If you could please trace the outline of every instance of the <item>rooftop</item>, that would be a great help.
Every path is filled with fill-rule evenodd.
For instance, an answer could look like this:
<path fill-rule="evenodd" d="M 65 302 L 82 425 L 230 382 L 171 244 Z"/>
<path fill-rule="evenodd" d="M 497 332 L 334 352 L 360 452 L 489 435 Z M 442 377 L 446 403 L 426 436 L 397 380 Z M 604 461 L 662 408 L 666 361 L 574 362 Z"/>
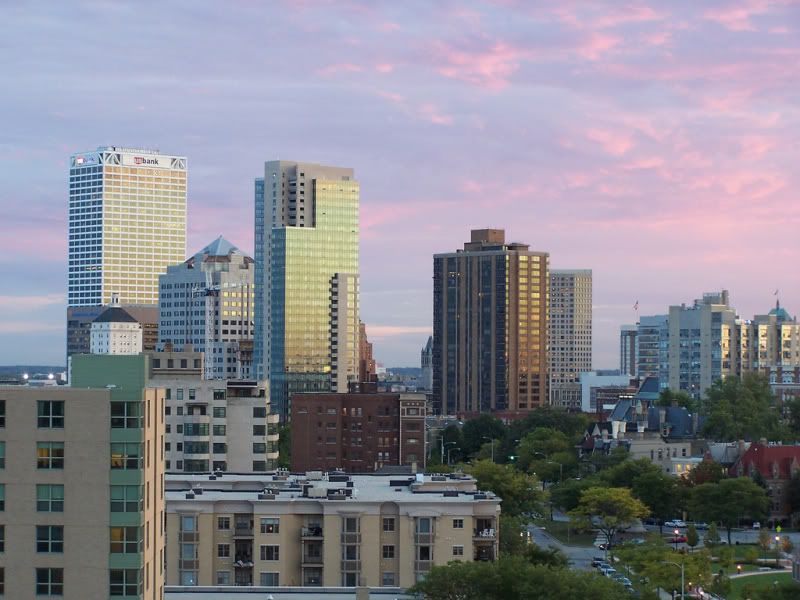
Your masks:
<path fill-rule="evenodd" d="M 98 316 L 98 317 L 94 319 L 93 323 L 136 323 L 139 322 L 124 309 L 118 306 L 111 305 Z"/>

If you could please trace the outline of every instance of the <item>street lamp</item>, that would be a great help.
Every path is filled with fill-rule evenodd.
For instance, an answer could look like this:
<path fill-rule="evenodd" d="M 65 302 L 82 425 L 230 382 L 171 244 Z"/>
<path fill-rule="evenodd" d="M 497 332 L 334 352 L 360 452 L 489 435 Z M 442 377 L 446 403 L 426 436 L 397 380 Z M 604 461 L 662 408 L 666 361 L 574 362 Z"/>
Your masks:
<path fill-rule="evenodd" d="M 460 450 L 460 448 L 456 447 L 452 448 L 448 448 L 447 453 L 447 464 L 449 467 L 450 463 L 450 452 L 453 450 Z"/>
<path fill-rule="evenodd" d="M 741 564 L 737 564 L 736 568 L 737 570 L 737 575 L 741 575 L 742 571 L 742 567 L 743 568 Z"/>
<path fill-rule="evenodd" d="M 683 563 L 679 563 L 668 561 L 663 561 L 664 564 L 670 564 L 679 567 L 681 571 L 681 600 L 685 600 L 685 587 L 684 583 L 685 579 L 684 578 L 685 576 L 684 565 Z"/>
<path fill-rule="evenodd" d="M 482 439 L 486 440 L 490 440 L 491 444 L 491 461 L 494 462 L 494 449 L 493 451 L 494 443 L 494 439 L 492 436 L 491 438 L 487 436 L 482 436 Z"/>
<path fill-rule="evenodd" d="M 779 535 L 775 536 L 776 549 L 775 547 L 776 561 L 776 568 L 777 568 L 779 564 L 780 540 L 781 539 Z"/>
<path fill-rule="evenodd" d="M 444 442 L 444 438 L 442 437 L 440 438 L 441 442 L 441 457 L 440 462 L 444 464 L 445 452 L 445 447 L 452 444 L 453 445 L 457 443 L 453 441 L 449 442 Z"/>

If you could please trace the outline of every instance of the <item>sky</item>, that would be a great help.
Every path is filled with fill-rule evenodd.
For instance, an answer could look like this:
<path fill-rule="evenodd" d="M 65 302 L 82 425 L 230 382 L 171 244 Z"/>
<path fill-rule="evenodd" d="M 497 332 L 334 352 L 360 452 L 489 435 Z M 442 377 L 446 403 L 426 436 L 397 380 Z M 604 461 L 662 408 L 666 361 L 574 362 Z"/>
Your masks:
<path fill-rule="evenodd" d="M 361 309 L 378 361 L 388 366 L 416 366 L 432 322 L 432 254 L 461 248 L 471 228 L 505 227 L 507 238 L 550 253 L 552 268 L 590 268 L 594 278 L 594 367 L 618 367 L 618 326 L 644 316 L 725 287 L 743 319 L 768 311 L 778 297 L 792 314 L 800 311 L 798 210 L 800 135 L 800 0 L 542 1 L 216 1 L 197 0 L 32 2 L 10 0 L 0 3 L 0 223 L 5 251 L 0 254 L 0 364 L 63 364 L 65 348 L 67 165 L 69 154 L 106 145 L 153 148 L 189 157 L 188 255 L 222 234 L 248 253 L 253 251 L 253 181 L 271 158 L 353 167 L 361 184 Z"/>

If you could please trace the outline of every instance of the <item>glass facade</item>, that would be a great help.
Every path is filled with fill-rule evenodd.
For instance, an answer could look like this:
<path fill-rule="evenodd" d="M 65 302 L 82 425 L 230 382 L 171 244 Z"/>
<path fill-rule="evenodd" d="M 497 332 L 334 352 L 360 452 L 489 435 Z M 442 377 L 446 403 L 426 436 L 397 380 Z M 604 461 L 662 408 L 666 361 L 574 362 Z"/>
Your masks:
<path fill-rule="evenodd" d="M 165 271 L 168 265 L 182 262 L 185 258 L 187 175 L 186 158 L 165 156 L 149 151 L 108 147 L 95 152 L 73 155 L 70 162 L 69 187 L 69 250 L 68 305 L 75 306 L 109 304 L 113 294 L 118 294 L 121 304 L 158 304 L 158 274 Z"/>

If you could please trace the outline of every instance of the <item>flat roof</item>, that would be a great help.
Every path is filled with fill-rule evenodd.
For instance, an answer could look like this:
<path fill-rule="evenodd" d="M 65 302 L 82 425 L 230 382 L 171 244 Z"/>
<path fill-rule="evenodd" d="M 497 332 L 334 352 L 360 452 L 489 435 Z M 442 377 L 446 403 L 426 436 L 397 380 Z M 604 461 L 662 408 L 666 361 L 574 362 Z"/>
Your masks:
<path fill-rule="evenodd" d="M 279 587 L 243 586 L 207 586 L 201 587 L 165 586 L 165 600 L 256 600 L 314 600 L 318 599 L 329 600 L 356 600 L 356 588 L 324 587 Z M 369 598 L 375 598 L 399 600 L 411 600 L 414 596 L 407 594 L 403 588 L 369 588 Z"/>

